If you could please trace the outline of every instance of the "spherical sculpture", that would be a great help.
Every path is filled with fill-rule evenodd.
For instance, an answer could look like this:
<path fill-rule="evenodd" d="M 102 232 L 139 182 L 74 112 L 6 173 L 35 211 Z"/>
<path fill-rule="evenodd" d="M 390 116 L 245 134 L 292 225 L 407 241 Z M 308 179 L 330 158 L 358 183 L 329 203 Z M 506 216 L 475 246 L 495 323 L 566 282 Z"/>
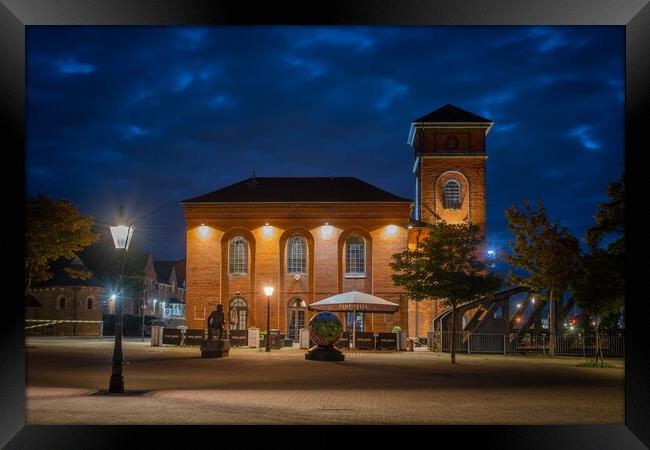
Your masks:
<path fill-rule="evenodd" d="M 309 334 L 312 340 L 321 346 L 332 346 L 340 340 L 343 330 L 343 325 L 341 321 L 334 313 L 325 311 L 326 312 L 320 312 L 311 319 L 309 325 Z"/>

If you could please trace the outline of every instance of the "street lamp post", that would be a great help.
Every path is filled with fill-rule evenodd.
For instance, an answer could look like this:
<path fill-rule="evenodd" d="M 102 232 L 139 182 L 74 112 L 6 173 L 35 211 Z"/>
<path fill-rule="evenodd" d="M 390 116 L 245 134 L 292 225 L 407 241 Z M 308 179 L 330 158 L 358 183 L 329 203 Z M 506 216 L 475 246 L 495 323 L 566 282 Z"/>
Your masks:
<path fill-rule="evenodd" d="M 116 301 L 119 311 L 117 315 L 117 321 L 115 329 L 115 341 L 112 362 L 112 374 L 110 379 L 108 393 L 124 393 L 124 379 L 122 374 L 123 364 L 122 339 L 123 327 L 123 312 L 124 290 L 122 284 L 122 280 L 128 247 L 133 234 L 134 228 L 133 226 L 118 225 L 110 228 L 116 249 L 124 249 L 122 264 L 119 279 L 119 288 L 121 291 L 121 301 L 118 302 L 116 296 Z M 122 219 L 122 208 L 120 211 L 120 219 Z"/>
<path fill-rule="evenodd" d="M 271 340 L 270 325 L 270 302 L 274 289 L 271 285 L 264 287 L 264 291 L 267 297 L 267 334 L 266 347 L 265 351 L 270 353 L 271 347 L 271 343 L 270 345 Z"/>

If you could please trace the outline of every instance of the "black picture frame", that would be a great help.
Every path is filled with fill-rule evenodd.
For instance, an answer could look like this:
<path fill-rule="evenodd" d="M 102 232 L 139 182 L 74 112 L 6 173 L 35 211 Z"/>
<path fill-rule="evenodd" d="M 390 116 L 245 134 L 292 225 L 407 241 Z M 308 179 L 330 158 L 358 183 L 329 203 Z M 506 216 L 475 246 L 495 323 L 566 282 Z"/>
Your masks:
<path fill-rule="evenodd" d="M 632 220 L 629 192 L 634 190 L 635 178 L 644 144 L 645 130 L 649 121 L 650 59 L 650 7 L 647 0 L 612 1 L 606 0 L 510 0 L 497 2 L 484 0 L 372 0 L 313 2 L 264 2 L 254 3 L 214 0 L 0 0 L 0 112 L 6 131 L 3 137 L 5 155 L 12 156 L 12 163 L 5 162 L 5 174 L 12 173 L 13 177 L 4 177 L 6 206 L 23 218 L 24 182 L 19 187 L 14 174 L 25 174 L 25 27 L 41 25 L 244 25 L 248 24 L 381 25 L 601 25 L 624 26 L 626 34 L 625 170 L 628 187 L 626 235 L 629 243 Z M 235 427 L 103 426 L 25 426 L 25 395 L 24 307 L 17 287 L 23 260 L 22 245 L 18 244 L 11 254 L 7 282 L 13 287 L 5 302 L 0 349 L 0 444 L 11 449 L 129 447 L 142 440 L 152 447 L 168 448 L 175 443 L 195 445 L 203 439 L 213 440 L 216 432 L 222 435 L 246 432 L 246 447 L 265 442 L 288 443 L 279 433 L 294 434 L 296 428 L 248 427 L 244 430 Z M 485 448 L 623 449 L 650 446 L 650 397 L 647 384 L 650 379 L 650 359 L 644 325 L 643 298 L 631 292 L 637 281 L 628 275 L 626 303 L 625 425 L 589 426 L 494 426 L 366 427 L 356 436 L 382 440 L 397 436 L 401 445 L 454 442 Z M 9 221 L 11 235 L 24 233 L 24 219 Z M 633 267 L 633 245 L 627 244 L 628 267 Z M 341 429 L 330 426 L 327 434 L 332 436 Z M 314 436 L 314 427 L 300 427 Z M 638 223 L 644 223 L 637 208 Z"/>

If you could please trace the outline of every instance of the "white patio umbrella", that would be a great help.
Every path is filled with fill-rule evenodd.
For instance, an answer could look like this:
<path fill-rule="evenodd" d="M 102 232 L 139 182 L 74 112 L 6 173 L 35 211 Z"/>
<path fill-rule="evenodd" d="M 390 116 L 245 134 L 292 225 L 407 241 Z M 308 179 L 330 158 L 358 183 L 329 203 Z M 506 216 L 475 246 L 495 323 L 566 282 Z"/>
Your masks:
<path fill-rule="evenodd" d="M 345 312 L 352 311 L 353 315 L 353 327 L 352 342 L 353 348 L 355 343 L 356 329 L 356 312 L 359 311 L 365 312 L 394 313 L 399 309 L 399 304 L 394 303 L 372 295 L 363 292 L 351 291 L 332 296 L 318 301 L 307 306 L 310 310 L 321 311 L 329 311 L 334 312 L 338 311 Z"/>

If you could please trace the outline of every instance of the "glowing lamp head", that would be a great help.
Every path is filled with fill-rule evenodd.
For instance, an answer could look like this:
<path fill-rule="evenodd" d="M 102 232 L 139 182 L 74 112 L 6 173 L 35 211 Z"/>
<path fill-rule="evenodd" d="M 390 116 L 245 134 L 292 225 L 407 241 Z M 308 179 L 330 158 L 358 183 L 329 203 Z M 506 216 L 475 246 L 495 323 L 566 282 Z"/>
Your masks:
<path fill-rule="evenodd" d="M 204 224 L 201 224 L 198 228 L 199 235 L 203 238 L 207 238 L 209 234 L 209 227 Z"/>
<path fill-rule="evenodd" d="M 495 253 L 495 251 L 493 250 L 488 250 L 487 252 L 489 256 L 493 256 Z"/>
<path fill-rule="evenodd" d="M 521 303 L 519 303 L 516 305 L 518 309 L 519 308 L 521 307 Z"/>
<path fill-rule="evenodd" d="M 321 236 L 324 238 L 328 238 L 332 236 L 333 232 L 333 227 L 326 222 L 321 228 Z"/>
<path fill-rule="evenodd" d="M 116 300 L 116 296 L 117 295 L 113 294 L 110 296 L 110 300 L 114 300 L 112 301 Z"/>
<path fill-rule="evenodd" d="M 119 225 L 117 226 L 111 226 L 110 229 L 114 242 L 115 248 L 119 249 L 123 249 L 127 250 L 132 238 L 134 230 L 134 226 Z"/>
<path fill-rule="evenodd" d="M 271 286 L 265 286 L 263 289 L 265 293 L 266 296 L 269 297 L 273 294 L 274 288 Z"/>
<path fill-rule="evenodd" d="M 397 233 L 397 226 L 395 225 L 388 225 L 386 228 L 386 234 L 389 236 L 395 236 Z"/>

